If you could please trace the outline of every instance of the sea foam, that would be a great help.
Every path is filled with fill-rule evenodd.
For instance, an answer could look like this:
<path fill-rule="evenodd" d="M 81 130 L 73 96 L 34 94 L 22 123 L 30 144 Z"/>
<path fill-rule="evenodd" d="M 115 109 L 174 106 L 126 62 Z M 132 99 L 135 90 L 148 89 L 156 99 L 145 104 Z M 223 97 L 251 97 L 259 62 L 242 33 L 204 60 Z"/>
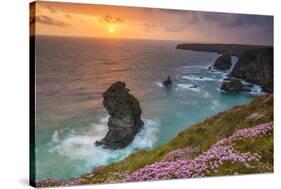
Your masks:
<path fill-rule="evenodd" d="M 93 167 L 93 168 L 109 164 L 110 163 L 119 161 L 123 159 L 132 153 L 140 150 L 144 150 L 153 148 L 158 139 L 158 135 L 159 131 L 160 121 L 150 120 L 144 120 L 145 124 L 143 129 L 136 135 L 132 143 L 124 149 L 114 150 L 105 149 L 101 147 L 97 147 L 94 142 L 103 138 L 107 132 L 108 128 L 107 123 L 108 117 L 102 117 L 98 123 L 92 124 L 90 128 L 82 134 L 69 133 L 66 137 L 59 136 L 59 132 L 57 131 L 54 132 L 52 138 L 49 143 L 50 148 L 49 149 L 49 153 L 55 153 L 71 160 L 84 160 L 88 166 Z"/>
<path fill-rule="evenodd" d="M 194 84 L 186 84 L 180 83 L 176 85 L 177 87 L 177 89 L 185 89 L 190 90 L 196 92 L 200 92 L 200 88 L 198 87 L 194 87 Z"/>

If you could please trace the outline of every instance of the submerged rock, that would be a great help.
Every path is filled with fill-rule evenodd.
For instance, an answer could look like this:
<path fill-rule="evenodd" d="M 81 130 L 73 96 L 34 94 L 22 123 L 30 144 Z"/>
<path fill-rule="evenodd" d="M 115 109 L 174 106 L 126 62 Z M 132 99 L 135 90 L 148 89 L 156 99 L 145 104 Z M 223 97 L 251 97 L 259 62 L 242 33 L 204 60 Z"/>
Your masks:
<path fill-rule="evenodd" d="M 223 90 L 227 92 L 240 92 L 245 91 L 250 92 L 251 90 L 252 85 L 243 85 L 241 81 L 238 79 L 232 78 L 228 78 L 226 79 L 225 79 L 221 87 L 221 90 Z"/>
<path fill-rule="evenodd" d="M 168 78 L 166 80 L 162 82 L 163 86 L 171 86 L 172 85 L 172 81 L 169 75 Z"/>
<path fill-rule="evenodd" d="M 231 56 L 228 54 L 224 54 L 222 55 L 219 57 L 218 57 L 213 66 L 215 68 L 219 70 L 225 70 L 230 69 L 232 64 L 231 61 Z"/>
<path fill-rule="evenodd" d="M 135 136 L 140 130 L 143 127 L 144 123 L 141 118 L 142 111 L 138 100 L 131 94 L 129 92 L 124 82 L 118 81 L 110 86 L 103 94 L 103 105 L 107 110 L 110 116 L 108 123 L 109 130 L 104 138 L 100 141 L 96 141 L 95 145 L 103 145 L 104 148 L 113 149 L 118 149 L 123 148 L 130 144 L 133 140 Z"/>

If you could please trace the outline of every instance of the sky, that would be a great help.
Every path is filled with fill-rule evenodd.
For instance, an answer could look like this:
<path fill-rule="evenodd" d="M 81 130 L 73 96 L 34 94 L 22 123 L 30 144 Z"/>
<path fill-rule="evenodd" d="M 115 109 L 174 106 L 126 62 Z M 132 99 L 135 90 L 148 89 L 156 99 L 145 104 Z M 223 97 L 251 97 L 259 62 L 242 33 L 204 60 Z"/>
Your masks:
<path fill-rule="evenodd" d="M 74 36 L 109 38 L 126 38 L 143 39 L 166 40 L 174 40 L 190 42 L 221 43 L 256 44 L 263 45 L 273 45 L 273 16 L 253 15 L 196 11 L 178 10 L 127 7 L 87 4 L 64 3 L 44 2 L 37 2 L 35 6 L 36 8 L 31 10 L 30 25 L 35 27 L 36 35 Z"/>

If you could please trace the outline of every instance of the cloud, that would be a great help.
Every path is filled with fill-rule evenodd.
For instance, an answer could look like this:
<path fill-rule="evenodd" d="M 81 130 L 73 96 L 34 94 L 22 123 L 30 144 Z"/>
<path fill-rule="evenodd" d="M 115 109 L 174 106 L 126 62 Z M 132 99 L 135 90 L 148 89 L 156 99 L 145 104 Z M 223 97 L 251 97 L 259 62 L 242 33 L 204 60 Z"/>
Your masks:
<path fill-rule="evenodd" d="M 150 23 L 146 23 L 143 25 L 147 28 L 152 29 L 157 27 L 157 25 L 155 24 Z"/>
<path fill-rule="evenodd" d="M 200 17 L 204 20 L 212 23 L 218 26 L 225 27 L 231 27 L 229 28 L 236 27 L 255 26 L 268 27 L 272 27 L 273 23 L 273 17 L 271 16 L 251 15 L 241 14 L 219 13 L 217 13 L 197 12 L 196 15 Z"/>
<path fill-rule="evenodd" d="M 56 19 L 50 17 L 45 15 L 40 15 L 42 16 L 36 16 L 35 21 L 38 23 L 49 25 L 63 27 L 69 26 L 69 24 L 66 24 L 66 23 Z"/>
<path fill-rule="evenodd" d="M 55 8 L 52 6 L 46 6 L 46 8 L 50 11 L 48 12 L 55 13 L 57 12 Z"/>
<path fill-rule="evenodd" d="M 70 14 L 65 14 L 65 17 L 69 18 L 67 19 L 72 19 L 72 15 L 71 17 Z"/>
<path fill-rule="evenodd" d="M 65 15 L 64 18 L 69 18 L 68 14 L 74 18 L 71 14 L 76 14 L 96 17 L 100 23 L 111 24 L 117 24 L 121 23 L 132 26 L 131 32 L 133 37 L 134 28 L 136 31 L 141 31 L 150 32 L 148 36 L 155 36 L 161 38 L 200 41 L 213 42 L 261 44 L 273 44 L 273 17 L 260 15 L 238 14 L 228 13 L 208 12 L 181 10 L 158 9 L 150 8 L 133 8 L 117 6 L 95 5 L 64 3 L 56 3 L 40 2 L 41 6 L 47 7 L 47 13 L 54 13 L 56 12 Z M 38 20 L 45 24 L 66 26 L 68 24 L 56 20 L 50 21 L 50 19 L 45 18 L 41 18 Z M 81 19 L 80 22 L 82 23 L 86 21 Z M 139 35 L 140 32 L 136 32 L 136 36 Z M 71 24 L 75 25 L 74 20 Z M 30 22 L 34 22 L 32 19 Z M 147 37 L 145 35 L 141 37 Z"/>
<path fill-rule="evenodd" d="M 110 15 L 105 15 L 104 17 L 100 19 L 100 22 L 105 22 L 111 24 L 124 23 L 124 20 L 122 18 L 118 17 L 114 17 Z"/>

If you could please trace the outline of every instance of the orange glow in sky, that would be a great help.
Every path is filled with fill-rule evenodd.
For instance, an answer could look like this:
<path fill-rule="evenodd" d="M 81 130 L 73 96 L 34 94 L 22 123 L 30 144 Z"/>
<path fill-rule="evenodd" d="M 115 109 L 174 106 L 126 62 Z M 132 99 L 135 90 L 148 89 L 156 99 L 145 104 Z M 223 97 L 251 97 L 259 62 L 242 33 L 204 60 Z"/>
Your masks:
<path fill-rule="evenodd" d="M 35 27 L 36 35 L 76 36 L 98 37 L 107 38 L 130 38 L 145 39 L 168 40 L 178 40 L 190 42 L 204 42 L 227 43 L 269 44 L 273 43 L 273 18 L 270 16 L 263 16 L 219 13 L 187 11 L 130 7 L 68 3 L 48 2 L 37 1 L 35 5 L 35 10 L 31 10 L 31 17 L 30 21 L 31 25 L 35 23 Z"/>

